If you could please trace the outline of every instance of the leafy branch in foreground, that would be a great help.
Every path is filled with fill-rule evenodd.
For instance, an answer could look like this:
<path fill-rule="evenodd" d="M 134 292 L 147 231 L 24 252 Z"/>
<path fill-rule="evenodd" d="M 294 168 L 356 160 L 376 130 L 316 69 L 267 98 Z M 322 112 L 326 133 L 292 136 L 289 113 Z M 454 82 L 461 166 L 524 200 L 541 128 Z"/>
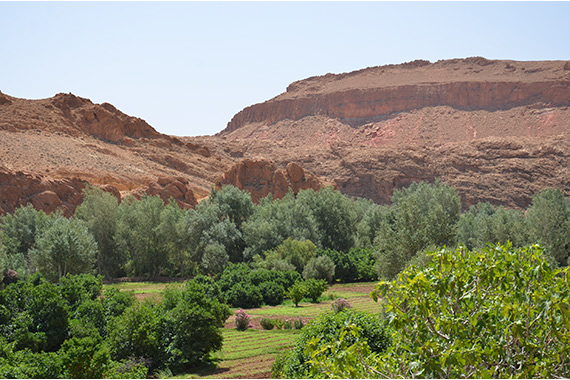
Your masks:
<path fill-rule="evenodd" d="M 391 351 L 382 365 L 394 375 L 408 377 L 473 378 L 490 377 L 567 377 L 570 373 L 570 306 L 570 271 L 553 269 L 544 258 L 542 249 L 536 245 L 513 250 L 510 244 L 484 248 L 481 252 L 473 252 L 461 247 L 454 251 L 444 249 L 430 253 L 433 261 L 423 270 L 413 267 L 408 268 L 393 282 L 379 282 L 372 295 L 376 299 L 383 297 L 389 325 L 397 331 Z"/>
<path fill-rule="evenodd" d="M 393 330 L 393 343 L 385 353 L 370 353 L 364 341 L 348 345 L 342 338 L 328 344 L 325 350 L 314 341 L 305 352 L 311 356 L 311 377 L 363 378 L 382 377 L 399 378 L 487 378 L 491 377 L 540 378 L 569 377 L 570 370 L 570 273 L 568 269 L 553 269 L 543 256 L 542 248 L 536 245 L 514 250 L 509 244 L 489 247 L 477 252 L 461 247 L 453 251 L 445 249 L 428 253 L 432 260 L 425 268 L 409 267 L 393 282 L 380 282 L 372 293 L 373 299 L 383 299 L 388 324 Z M 345 331 L 351 331 L 352 326 L 345 326 Z"/>

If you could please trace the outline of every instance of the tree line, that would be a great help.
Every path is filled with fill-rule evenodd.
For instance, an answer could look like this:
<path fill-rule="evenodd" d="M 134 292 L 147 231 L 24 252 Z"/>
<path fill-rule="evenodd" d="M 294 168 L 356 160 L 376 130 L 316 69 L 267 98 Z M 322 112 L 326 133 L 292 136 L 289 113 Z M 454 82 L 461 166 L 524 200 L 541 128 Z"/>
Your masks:
<path fill-rule="evenodd" d="M 125 277 L 192 277 L 198 274 L 219 275 L 230 263 L 246 263 L 253 268 L 294 270 L 306 277 L 342 281 L 373 280 L 379 278 L 392 278 L 409 263 L 421 263 L 426 257 L 422 252 L 431 247 L 464 245 L 470 249 L 481 248 L 488 243 L 505 243 L 509 240 L 516 248 L 535 243 L 541 244 L 550 262 L 560 266 L 568 265 L 570 246 L 570 201 L 558 189 L 547 189 L 535 195 L 531 206 L 526 210 L 497 208 L 488 203 L 479 203 L 462 214 L 460 199 L 455 188 L 437 181 L 433 184 L 421 182 L 393 192 L 392 205 L 378 205 L 366 199 L 352 199 L 331 188 L 301 191 L 295 196 L 291 191 L 282 199 L 272 199 L 270 194 L 255 205 L 248 193 L 230 185 L 211 192 L 209 198 L 199 203 L 195 209 L 183 210 L 173 201 L 166 204 L 157 196 L 144 196 L 139 200 L 131 197 L 120 202 L 111 194 L 94 187 L 86 187 L 83 203 L 78 206 L 73 217 L 67 219 L 60 213 L 45 214 L 28 205 L 0 218 L 0 279 L 16 275 L 24 278 L 38 271 L 55 281 L 68 273 L 96 273 L 108 278 Z"/>

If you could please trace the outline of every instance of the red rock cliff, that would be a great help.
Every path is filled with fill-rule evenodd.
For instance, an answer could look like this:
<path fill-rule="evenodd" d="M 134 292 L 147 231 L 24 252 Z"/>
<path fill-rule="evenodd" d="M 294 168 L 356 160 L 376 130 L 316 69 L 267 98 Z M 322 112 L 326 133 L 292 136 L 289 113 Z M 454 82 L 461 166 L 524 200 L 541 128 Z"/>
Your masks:
<path fill-rule="evenodd" d="M 570 62 L 560 61 L 538 62 L 493 61 L 475 57 L 470 59 L 441 61 L 431 64 L 427 61 L 371 68 L 345 74 L 314 77 L 291 84 L 286 92 L 266 102 L 247 107 L 233 117 L 222 134 L 231 132 L 250 123 L 272 124 L 285 119 L 296 120 L 313 115 L 322 115 L 343 120 L 352 125 L 361 125 L 372 120 L 377 120 L 395 113 L 436 106 L 448 106 L 463 110 L 502 110 L 541 102 L 551 106 L 570 106 Z"/>
<path fill-rule="evenodd" d="M 326 184 L 311 173 L 307 172 L 300 166 L 294 162 L 290 162 L 284 170 L 277 169 L 273 163 L 264 159 L 245 159 L 233 166 L 220 177 L 216 182 L 216 187 L 220 188 L 225 185 L 232 185 L 247 191 L 251 194 L 252 200 L 257 203 L 271 192 L 273 199 L 282 199 L 291 188 L 296 195 L 301 190 L 311 189 L 316 190 L 323 188 Z"/>

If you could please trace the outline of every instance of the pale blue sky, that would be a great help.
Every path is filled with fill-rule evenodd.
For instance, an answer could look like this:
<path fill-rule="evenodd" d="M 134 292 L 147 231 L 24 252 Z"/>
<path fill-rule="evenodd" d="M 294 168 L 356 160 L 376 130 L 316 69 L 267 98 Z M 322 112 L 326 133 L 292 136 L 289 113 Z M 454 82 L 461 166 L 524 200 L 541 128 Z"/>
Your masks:
<path fill-rule="evenodd" d="M 213 134 L 223 129 L 234 114 L 247 106 L 267 100 L 283 92 L 289 83 L 310 76 L 346 72 L 367 67 L 423 59 L 431 60 L 483 56 L 490 59 L 539 60 L 570 60 L 570 2 L 240 2 L 0 2 L 0 91 L 13 96 L 31 99 L 48 98 L 59 92 L 70 92 L 98 103 L 109 102 L 127 114 L 143 118 L 160 132 L 182 136 Z"/>

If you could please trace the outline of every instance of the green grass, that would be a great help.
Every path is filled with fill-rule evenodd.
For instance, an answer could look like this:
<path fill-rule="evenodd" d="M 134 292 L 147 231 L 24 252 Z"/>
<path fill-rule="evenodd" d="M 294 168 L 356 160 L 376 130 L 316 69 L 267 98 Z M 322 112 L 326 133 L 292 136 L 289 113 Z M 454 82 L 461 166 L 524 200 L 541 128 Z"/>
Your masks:
<path fill-rule="evenodd" d="M 117 288 L 121 291 L 131 291 L 139 300 L 146 299 L 151 299 L 155 301 L 159 300 L 161 296 L 161 292 L 168 286 L 172 284 L 168 283 L 147 282 L 120 282 L 122 283 L 110 284 L 104 284 L 103 289 L 113 288 Z"/>
<path fill-rule="evenodd" d="M 213 354 L 213 358 L 218 361 L 217 365 L 210 365 L 186 374 L 178 376 L 178 378 L 246 378 L 269 377 L 272 364 L 278 354 L 292 348 L 300 331 L 295 329 L 287 330 L 263 330 L 258 328 L 241 331 L 230 328 L 222 328 L 224 343 L 222 350 Z M 253 309 L 245 309 L 254 321 L 263 317 L 279 318 L 283 320 L 301 318 L 305 320 L 314 318 L 324 312 L 331 310 L 331 303 L 338 298 L 343 298 L 348 300 L 355 310 L 364 311 L 375 313 L 380 311 L 380 304 L 372 300 L 369 296 L 376 282 L 341 284 L 334 284 L 323 294 L 318 303 L 311 303 L 305 300 L 297 307 L 289 300 L 278 306 L 265 306 Z M 126 282 L 116 284 L 104 285 L 105 288 L 115 287 L 123 291 L 133 291 L 139 299 L 146 298 L 159 299 L 161 292 L 171 284 L 148 282 Z M 233 315 L 239 308 L 232 308 Z"/>
<path fill-rule="evenodd" d="M 194 372 L 177 377 L 178 378 L 224 378 L 251 377 L 262 374 L 269 375 L 271 364 L 277 355 L 285 350 L 291 349 L 294 345 L 295 340 L 299 333 L 299 330 L 265 330 L 249 329 L 245 331 L 240 331 L 233 329 L 222 329 L 224 340 L 224 345 L 222 350 L 214 353 L 213 358 L 220 360 L 217 367 L 204 368 Z"/>

